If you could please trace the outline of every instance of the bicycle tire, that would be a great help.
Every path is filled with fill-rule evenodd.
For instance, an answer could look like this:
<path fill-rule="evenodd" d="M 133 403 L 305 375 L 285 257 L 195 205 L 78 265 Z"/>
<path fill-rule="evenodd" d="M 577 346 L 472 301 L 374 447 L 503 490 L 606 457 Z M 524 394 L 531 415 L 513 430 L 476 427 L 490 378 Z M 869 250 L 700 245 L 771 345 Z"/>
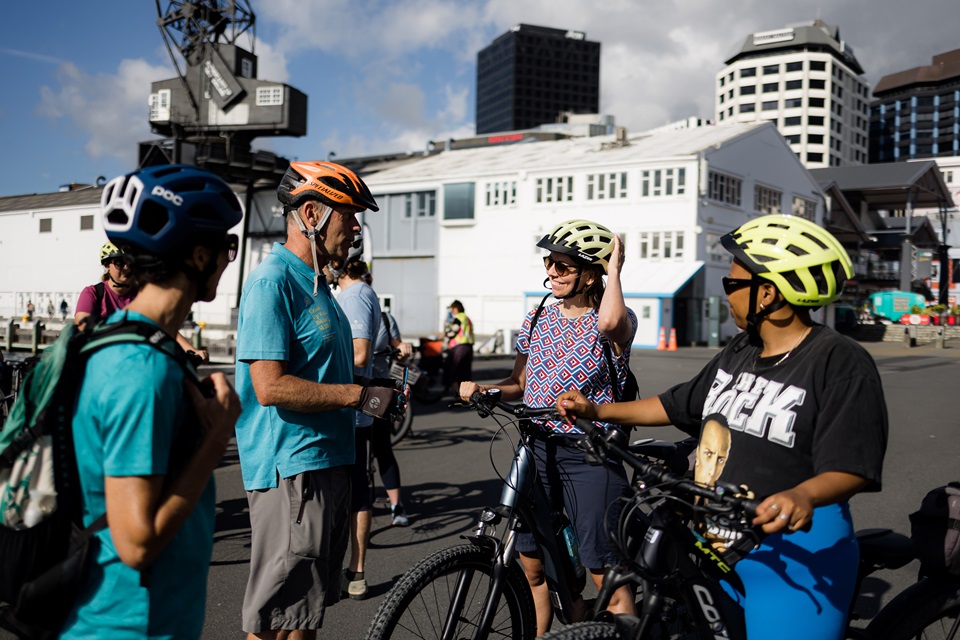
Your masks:
<path fill-rule="evenodd" d="M 960 639 L 960 625 L 956 622 L 960 613 L 960 579 L 952 577 L 939 577 L 921 580 L 899 594 L 885 606 L 867 627 L 867 636 L 889 640 L 927 639 Z M 951 633 L 951 627 L 958 627 Z"/>
<path fill-rule="evenodd" d="M 448 613 L 445 609 L 461 572 L 468 571 L 472 578 L 464 610 L 457 615 L 458 623 L 456 638 L 470 638 L 469 627 L 477 624 L 485 598 L 487 581 L 492 572 L 493 552 L 475 545 L 461 545 L 438 551 L 421 560 L 403 576 L 385 597 L 372 621 L 366 636 L 367 640 L 398 640 L 440 638 Z M 535 612 L 532 594 L 519 563 L 513 562 L 507 573 L 503 590 L 488 637 L 515 640 L 532 640 L 536 634 Z"/>
<path fill-rule="evenodd" d="M 621 637 L 618 633 L 614 624 L 602 622 L 586 622 L 582 623 L 576 623 L 563 628 L 543 635 L 540 640 L 619 640 Z"/>
<path fill-rule="evenodd" d="M 413 403 L 408 402 L 402 419 L 395 421 L 391 423 L 391 432 L 390 437 L 391 445 L 395 445 L 403 439 L 409 432 L 411 428 L 414 415 Z"/>

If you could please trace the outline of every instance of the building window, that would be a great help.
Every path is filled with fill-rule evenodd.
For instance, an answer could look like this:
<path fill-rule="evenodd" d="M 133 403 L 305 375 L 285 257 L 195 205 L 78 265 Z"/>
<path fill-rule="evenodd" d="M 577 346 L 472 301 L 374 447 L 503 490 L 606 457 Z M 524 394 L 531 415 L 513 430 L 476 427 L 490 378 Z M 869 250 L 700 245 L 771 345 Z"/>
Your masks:
<path fill-rule="evenodd" d="M 775 99 L 774 101 L 764 101 L 762 104 L 762 110 L 766 111 L 767 110 L 776 110 L 778 107 L 778 103 Z"/>
<path fill-rule="evenodd" d="M 822 108 L 825 104 L 825 98 L 820 98 L 810 97 L 808 100 L 808 107 L 818 107 Z"/>
<path fill-rule="evenodd" d="M 739 109 L 741 113 L 748 113 L 755 112 L 756 108 L 755 103 L 749 103 L 740 105 L 740 109 Z"/>
<path fill-rule="evenodd" d="M 740 88 L 740 95 L 752 95 L 756 93 L 756 85 L 745 85 Z"/>
<path fill-rule="evenodd" d="M 782 192 L 759 185 L 755 185 L 754 200 L 754 209 L 759 212 L 767 214 L 779 214 L 781 211 Z"/>
<path fill-rule="evenodd" d="M 277 85 L 275 86 L 258 87 L 256 91 L 256 106 L 278 106 L 283 105 L 283 86 Z"/>
<path fill-rule="evenodd" d="M 240 75 L 245 78 L 253 78 L 253 61 L 248 58 L 241 58 L 241 71 Z"/>
<path fill-rule="evenodd" d="M 816 202 L 794 195 L 792 211 L 793 215 L 805 218 L 812 221 L 814 220 L 816 209 Z"/>
<path fill-rule="evenodd" d="M 768 65 L 763 67 L 763 74 L 766 75 L 779 73 L 779 63 L 774 65 Z"/>
<path fill-rule="evenodd" d="M 486 183 L 485 188 L 485 198 L 486 206 L 491 207 L 511 207 L 516 205 L 516 181 L 503 181 Z"/>
<path fill-rule="evenodd" d="M 791 117 L 784 118 L 784 126 L 799 126 L 801 123 L 801 116 L 793 116 Z"/>
<path fill-rule="evenodd" d="M 52 218 L 39 218 L 39 233 L 48 233 L 52 232 Z"/>
<path fill-rule="evenodd" d="M 803 106 L 803 98 L 789 98 L 784 100 L 784 108 L 798 108 Z"/>
<path fill-rule="evenodd" d="M 762 85 L 762 90 L 764 93 L 777 92 L 779 89 L 779 84 L 775 82 L 773 83 L 766 83 Z"/>
<path fill-rule="evenodd" d="M 741 77 L 752 77 L 756 76 L 756 68 L 754 67 L 747 68 L 741 69 L 740 74 Z"/>
<path fill-rule="evenodd" d="M 802 71 L 803 67 L 802 61 L 798 62 L 791 62 L 786 64 L 786 72 L 798 71 Z"/>
<path fill-rule="evenodd" d="M 801 134 L 794 134 L 792 135 L 785 136 L 786 141 L 791 144 L 799 144 L 801 141 Z"/>
<path fill-rule="evenodd" d="M 542 203 L 572 201 L 573 197 L 573 180 L 572 176 L 564 176 L 562 177 L 538 178 L 536 182 L 536 203 Z"/>
<path fill-rule="evenodd" d="M 822 144 L 824 137 L 822 134 L 809 134 L 807 137 L 808 144 Z"/>
<path fill-rule="evenodd" d="M 791 90 L 802 89 L 803 84 L 803 80 L 790 80 L 785 83 L 785 90 Z"/>
<path fill-rule="evenodd" d="M 639 255 L 640 259 L 662 259 L 681 260 L 684 256 L 684 243 L 682 231 L 662 231 L 658 232 L 640 232 Z"/>
<path fill-rule="evenodd" d="M 417 192 L 404 194 L 404 217 L 409 218 L 416 217 L 420 218 L 427 217 L 435 217 L 436 209 L 436 196 L 434 191 L 427 192 Z"/>
<path fill-rule="evenodd" d="M 685 168 L 669 168 L 663 169 L 644 170 L 641 174 L 641 197 L 655 197 L 681 195 L 685 194 Z"/>
<path fill-rule="evenodd" d="M 823 126 L 824 122 L 824 116 L 809 116 L 807 120 L 808 125 L 813 126 Z"/>
<path fill-rule="evenodd" d="M 738 178 L 717 172 L 711 171 L 708 178 L 708 197 L 716 201 L 737 206 L 741 205 L 741 187 L 742 181 Z"/>
<path fill-rule="evenodd" d="M 821 79 L 809 79 L 809 89 L 825 89 L 825 80 Z"/>
<path fill-rule="evenodd" d="M 627 197 L 627 172 L 617 172 L 615 173 L 593 174 L 587 175 L 587 200 L 621 199 Z"/>
<path fill-rule="evenodd" d="M 815 61 L 811 60 L 809 67 L 811 71 L 826 71 L 826 61 Z"/>
<path fill-rule="evenodd" d="M 149 120 L 156 122 L 165 122 L 170 120 L 171 114 L 171 89 L 162 89 L 155 93 L 151 93 L 149 97 L 149 107 L 150 111 Z"/>
<path fill-rule="evenodd" d="M 807 153 L 807 162 L 823 162 L 823 153 Z"/>
<path fill-rule="evenodd" d="M 80 230 L 94 230 L 94 215 L 80 215 Z"/>
<path fill-rule="evenodd" d="M 470 220 L 474 219 L 474 210 L 475 198 L 474 196 L 475 184 L 471 182 L 469 183 L 454 183 L 444 185 L 444 220 Z"/>
<path fill-rule="evenodd" d="M 722 247 L 720 234 L 706 232 L 706 251 L 709 262 L 717 263 L 731 263 L 731 254 Z"/>

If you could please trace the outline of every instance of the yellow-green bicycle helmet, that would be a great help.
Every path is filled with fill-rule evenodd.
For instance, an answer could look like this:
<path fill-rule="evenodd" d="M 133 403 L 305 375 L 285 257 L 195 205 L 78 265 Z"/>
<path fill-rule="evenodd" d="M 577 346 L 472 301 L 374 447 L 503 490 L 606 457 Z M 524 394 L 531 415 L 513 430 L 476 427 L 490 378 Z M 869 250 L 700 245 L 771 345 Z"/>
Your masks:
<path fill-rule="evenodd" d="M 100 253 L 100 261 L 103 266 L 106 262 L 114 258 L 122 256 L 123 252 L 115 245 L 111 242 L 108 241 L 101 246 Z"/>
<path fill-rule="evenodd" d="M 852 264 L 844 248 L 834 236 L 821 227 L 806 219 L 787 215 L 767 215 L 749 221 L 721 238 L 721 244 L 755 275 L 773 283 L 789 304 L 802 307 L 821 307 L 838 299 L 842 293 L 844 282 L 853 276 Z"/>
<path fill-rule="evenodd" d="M 568 255 L 580 263 L 600 265 L 604 273 L 608 272 L 609 259 L 613 248 L 613 233 L 606 227 L 597 223 L 581 219 L 563 221 L 537 243 L 538 247 Z"/>

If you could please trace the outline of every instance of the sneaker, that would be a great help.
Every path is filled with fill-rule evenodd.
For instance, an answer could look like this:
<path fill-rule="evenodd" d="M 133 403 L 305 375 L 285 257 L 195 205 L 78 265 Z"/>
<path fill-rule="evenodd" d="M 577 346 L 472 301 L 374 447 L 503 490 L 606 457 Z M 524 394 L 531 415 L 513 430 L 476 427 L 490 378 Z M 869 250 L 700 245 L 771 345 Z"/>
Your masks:
<path fill-rule="evenodd" d="M 393 526 L 405 527 L 410 524 L 409 520 L 404 514 L 403 504 L 391 505 L 392 521 Z"/>
<path fill-rule="evenodd" d="M 367 594 L 367 583 L 365 578 L 359 577 L 345 568 L 342 575 L 341 586 L 341 593 L 355 600 L 361 600 L 365 598 Z"/>

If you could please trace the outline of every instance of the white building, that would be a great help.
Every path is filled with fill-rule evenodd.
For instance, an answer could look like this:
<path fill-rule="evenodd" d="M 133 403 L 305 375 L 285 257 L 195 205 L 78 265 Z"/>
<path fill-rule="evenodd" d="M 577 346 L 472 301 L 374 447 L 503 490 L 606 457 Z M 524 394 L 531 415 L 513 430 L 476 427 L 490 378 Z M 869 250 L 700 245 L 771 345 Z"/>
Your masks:
<path fill-rule="evenodd" d="M 776 125 L 807 169 L 868 163 L 869 88 L 863 77 L 863 71 L 850 46 L 840 38 L 838 27 L 816 21 L 753 34 L 747 37 L 739 51 L 728 59 L 716 76 L 715 91 L 715 119 L 717 123 L 771 121 Z"/>
<path fill-rule="evenodd" d="M 508 340 L 519 328 L 524 315 L 544 296 L 542 254 L 535 243 L 556 224 L 566 219 L 587 218 L 604 224 L 625 238 L 626 260 L 622 281 L 625 298 L 640 320 L 635 346 L 656 348 L 660 330 L 676 329 L 680 344 L 730 338 L 737 330 L 725 311 L 720 279 L 728 269 L 729 255 L 719 244 L 719 237 L 755 215 L 777 212 L 794 213 L 822 221 L 822 193 L 773 126 L 767 123 L 747 123 L 728 126 L 710 126 L 627 135 L 584 138 L 447 151 L 364 175 L 382 210 L 366 216 L 373 259 L 374 286 L 382 296 L 390 298 L 405 334 L 435 333 L 451 300 L 460 299 L 481 336 L 503 331 Z M 712 296 L 720 325 L 711 327 L 707 310 Z"/>
<path fill-rule="evenodd" d="M 770 123 L 745 123 L 639 133 L 450 150 L 390 164 L 364 175 L 382 210 L 364 214 L 367 248 L 373 262 L 374 286 L 410 338 L 437 334 L 450 301 L 460 299 L 481 337 L 503 332 L 508 348 L 525 315 L 544 296 L 542 254 L 535 243 L 557 223 L 574 217 L 595 220 L 623 235 L 626 254 L 622 280 L 624 295 L 640 322 L 634 345 L 643 348 L 656 348 L 661 330 L 676 329 L 679 344 L 723 342 L 738 331 L 726 311 L 720 279 L 728 270 L 730 256 L 719 244 L 719 237 L 754 216 L 781 211 L 823 221 L 823 193 Z M 79 290 L 99 279 L 98 249 L 105 239 L 98 214 L 99 187 L 84 191 L 0 198 L 0 317 L 19 316 L 30 298 L 43 316 L 46 302 L 67 299 L 71 316 Z M 222 277 L 216 301 L 195 305 L 195 320 L 230 326 L 244 277 L 272 247 L 267 238 L 243 239 L 242 257 Z M 253 197 L 248 215 L 271 217 L 276 201 L 268 190 Z"/>

